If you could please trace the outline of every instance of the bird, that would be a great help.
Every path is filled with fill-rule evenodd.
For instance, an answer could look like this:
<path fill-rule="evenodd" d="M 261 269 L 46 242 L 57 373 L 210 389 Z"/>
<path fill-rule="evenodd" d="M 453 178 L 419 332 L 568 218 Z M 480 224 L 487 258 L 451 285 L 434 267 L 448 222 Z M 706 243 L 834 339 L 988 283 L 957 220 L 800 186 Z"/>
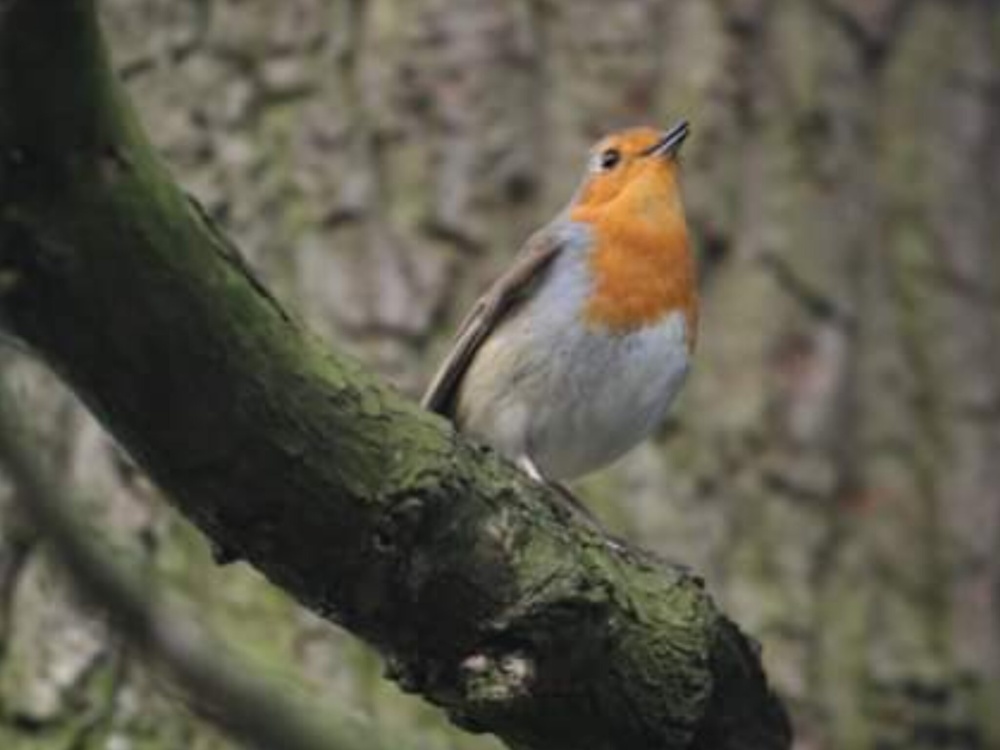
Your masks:
<path fill-rule="evenodd" d="M 507 269 L 472 306 L 422 398 L 422 407 L 451 419 L 459 432 L 493 447 L 538 482 L 556 487 L 608 465 L 650 435 L 663 420 L 686 378 L 697 339 L 698 309 L 697 276 L 679 184 L 679 151 L 690 131 L 684 119 L 665 131 L 644 125 L 613 132 L 592 146 L 584 175 L 568 204 L 547 224 L 530 236 Z"/>

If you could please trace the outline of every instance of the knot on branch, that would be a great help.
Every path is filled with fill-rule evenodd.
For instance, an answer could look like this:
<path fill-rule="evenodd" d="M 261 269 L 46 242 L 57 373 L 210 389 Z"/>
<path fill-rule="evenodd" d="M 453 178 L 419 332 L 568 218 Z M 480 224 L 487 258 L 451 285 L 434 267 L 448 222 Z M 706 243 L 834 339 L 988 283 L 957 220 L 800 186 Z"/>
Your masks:
<path fill-rule="evenodd" d="M 389 555 L 410 547 L 417 537 L 425 514 L 425 503 L 419 496 L 409 493 L 399 499 L 390 502 L 390 509 L 381 515 L 372 535 L 372 546 L 376 552 Z"/>
<path fill-rule="evenodd" d="M 460 665 L 460 675 L 461 687 L 465 700 L 472 704 L 489 704 L 506 703 L 528 695 L 534 683 L 536 675 L 536 664 L 534 658 L 522 651 L 514 651 L 509 653 L 499 654 L 475 653 L 466 658 Z"/>

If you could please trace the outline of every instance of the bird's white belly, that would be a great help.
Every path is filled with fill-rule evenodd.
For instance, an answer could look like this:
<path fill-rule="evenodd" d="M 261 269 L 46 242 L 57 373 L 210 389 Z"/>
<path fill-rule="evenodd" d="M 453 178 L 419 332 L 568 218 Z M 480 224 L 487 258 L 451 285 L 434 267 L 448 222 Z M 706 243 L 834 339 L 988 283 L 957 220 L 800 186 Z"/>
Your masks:
<path fill-rule="evenodd" d="M 649 435 L 660 423 L 682 384 L 689 366 L 683 314 L 674 311 L 657 324 L 623 335 L 588 330 L 578 325 L 554 325 L 551 317 L 542 331 L 532 324 L 539 319 L 537 315 L 518 315 L 494 332 L 477 355 L 465 377 L 459 401 L 459 422 L 464 430 L 483 439 L 514 460 L 528 455 L 547 479 L 571 479 L 607 465 Z M 475 397 L 489 392 L 491 399 Z"/>

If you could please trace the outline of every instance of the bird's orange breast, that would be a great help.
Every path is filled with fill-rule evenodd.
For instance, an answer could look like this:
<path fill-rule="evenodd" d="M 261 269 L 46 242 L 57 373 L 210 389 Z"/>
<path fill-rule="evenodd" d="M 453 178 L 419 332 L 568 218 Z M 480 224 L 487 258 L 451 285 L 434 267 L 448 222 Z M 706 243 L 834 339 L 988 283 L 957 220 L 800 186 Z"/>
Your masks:
<path fill-rule="evenodd" d="M 594 287 L 584 307 L 584 318 L 589 326 L 618 333 L 626 333 L 657 323 L 674 311 L 684 315 L 688 348 L 694 347 L 697 327 L 698 305 L 695 269 L 688 242 L 687 231 L 683 216 L 657 217 L 658 221 L 645 221 L 630 215 L 616 216 L 612 214 L 591 222 L 595 242 L 588 259 Z"/>

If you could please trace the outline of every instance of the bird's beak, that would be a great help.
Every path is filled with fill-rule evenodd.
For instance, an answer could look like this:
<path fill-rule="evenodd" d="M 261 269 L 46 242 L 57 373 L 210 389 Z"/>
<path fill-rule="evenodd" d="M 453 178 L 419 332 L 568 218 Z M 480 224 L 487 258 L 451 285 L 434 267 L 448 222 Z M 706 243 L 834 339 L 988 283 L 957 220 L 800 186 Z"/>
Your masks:
<path fill-rule="evenodd" d="M 665 133 L 662 139 L 644 152 L 644 155 L 653 156 L 672 156 L 676 155 L 682 144 L 689 134 L 689 126 L 687 120 L 682 120 L 676 124 Z"/>

